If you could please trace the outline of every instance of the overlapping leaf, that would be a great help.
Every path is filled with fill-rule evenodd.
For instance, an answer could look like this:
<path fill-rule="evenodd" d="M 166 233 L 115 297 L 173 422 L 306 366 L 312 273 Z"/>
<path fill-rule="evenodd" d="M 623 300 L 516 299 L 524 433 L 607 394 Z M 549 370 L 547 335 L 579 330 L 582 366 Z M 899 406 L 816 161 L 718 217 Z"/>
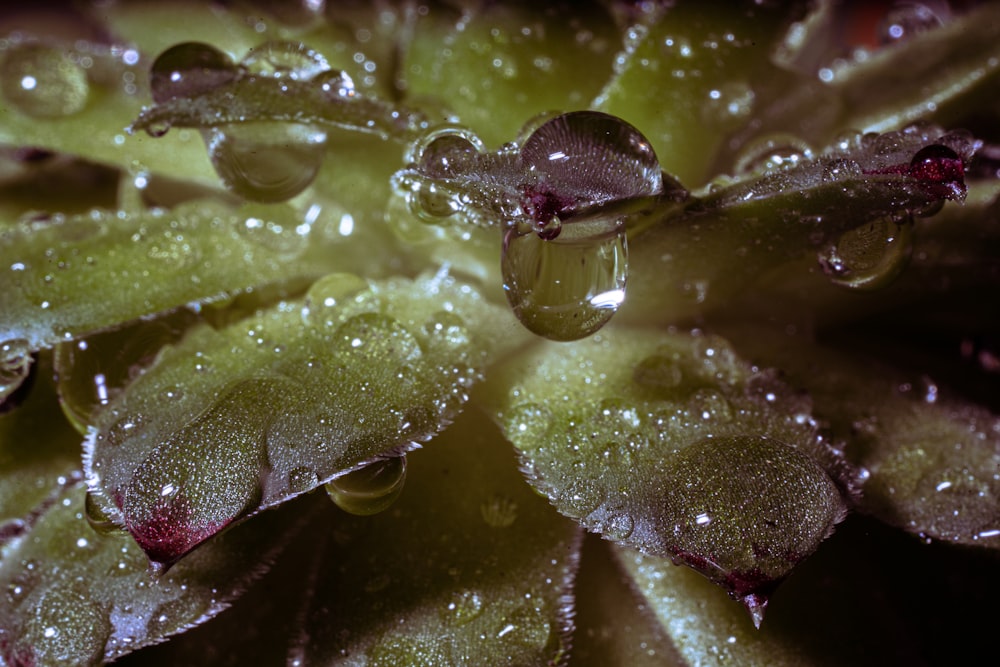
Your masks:
<path fill-rule="evenodd" d="M 218 332 L 206 326 L 193 330 L 181 343 L 163 352 L 157 364 L 134 383 L 101 414 L 88 440 L 87 469 L 90 485 L 113 520 L 128 529 L 154 562 L 171 563 L 234 521 L 309 490 L 389 452 L 404 450 L 433 434 L 454 417 L 509 321 L 503 311 L 484 302 L 473 289 L 444 276 L 371 285 L 352 275 L 334 274 L 314 284 L 304 302 L 286 303 Z M 520 338 L 507 334 L 508 344 Z"/>
<path fill-rule="evenodd" d="M 758 369 L 739 359 L 725 341 L 715 337 L 620 330 L 556 349 L 547 344 L 525 354 L 505 369 L 505 378 L 494 385 L 497 416 L 508 438 L 519 450 L 526 476 L 559 510 L 607 539 L 694 567 L 745 603 L 759 624 L 769 593 L 794 565 L 814 551 L 847 511 L 839 484 L 848 489 L 852 483 L 845 463 L 817 436 L 807 397 L 796 396 L 771 371 Z"/>

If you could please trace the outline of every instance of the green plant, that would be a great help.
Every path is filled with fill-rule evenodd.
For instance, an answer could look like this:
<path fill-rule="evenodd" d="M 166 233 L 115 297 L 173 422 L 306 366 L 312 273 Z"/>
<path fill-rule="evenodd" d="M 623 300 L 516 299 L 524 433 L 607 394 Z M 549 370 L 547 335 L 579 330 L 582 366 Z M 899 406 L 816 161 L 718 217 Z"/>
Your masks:
<path fill-rule="evenodd" d="M 1000 532 L 1000 421 L 996 416 L 997 154 L 998 5 L 962 8 L 893 7 L 880 14 L 881 34 L 860 6 L 603 4 L 208 3 L 98 3 L 9 12 L 0 23 L 0 188 L 0 396 L 0 664 L 272 664 L 779 664 L 955 664 L 987 654 Z"/>

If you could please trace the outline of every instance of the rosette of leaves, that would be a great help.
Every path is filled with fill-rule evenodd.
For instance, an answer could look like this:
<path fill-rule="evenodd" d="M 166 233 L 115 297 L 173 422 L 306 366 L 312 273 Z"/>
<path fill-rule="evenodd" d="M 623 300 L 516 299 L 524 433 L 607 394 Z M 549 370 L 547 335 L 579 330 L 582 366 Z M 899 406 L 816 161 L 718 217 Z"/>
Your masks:
<path fill-rule="evenodd" d="M 98 664 L 589 665 L 925 665 L 981 662 L 989 655 L 1000 526 L 1000 421 L 997 417 L 998 151 L 998 7 L 895 4 L 873 12 L 847 4 L 562 3 L 201 3 L 174 1 L 3 8 L 0 31 L 0 665 Z"/>

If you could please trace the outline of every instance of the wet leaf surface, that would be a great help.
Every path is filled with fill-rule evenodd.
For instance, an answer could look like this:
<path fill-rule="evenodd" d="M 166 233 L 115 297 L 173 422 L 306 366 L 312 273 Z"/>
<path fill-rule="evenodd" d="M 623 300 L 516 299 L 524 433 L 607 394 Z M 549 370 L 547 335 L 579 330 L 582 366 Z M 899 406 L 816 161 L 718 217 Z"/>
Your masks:
<path fill-rule="evenodd" d="M 488 358 L 501 344 L 504 312 L 486 303 L 472 288 L 444 275 L 374 284 L 349 274 L 332 274 L 314 284 L 303 302 L 286 302 L 219 331 L 204 325 L 192 330 L 182 342 L 163 351 L 155 365 L 105 408 L 88 436 L 86 463 L 89 482 L 103 511 L 132 533 L 154 563 L 170 564 L 232 522 L 310 490 L 389 452 L 404 452 L 454 419 Z M 520 337 L 507 335 L 506 344 L 516 343 Z"/>
<path fill-rule="evenodd" d="M 549 344 L 536 347 L 506 366 L 502 379 L 491 383 L 499 424 L 518 449 L 527 480 L 565 514 L 609 540 L 691 566 L 741 600 L 759 624 L 770 592 L 795 564 L 813 552 L 847 511 L 838 484 L 851 485 L 846 464 L 817 436 L 807 397 L 793 393 L 772 371 L 751 366 L 737 357 L 727 342 L 719 337 L 620 330 L 555 349 Z"/>

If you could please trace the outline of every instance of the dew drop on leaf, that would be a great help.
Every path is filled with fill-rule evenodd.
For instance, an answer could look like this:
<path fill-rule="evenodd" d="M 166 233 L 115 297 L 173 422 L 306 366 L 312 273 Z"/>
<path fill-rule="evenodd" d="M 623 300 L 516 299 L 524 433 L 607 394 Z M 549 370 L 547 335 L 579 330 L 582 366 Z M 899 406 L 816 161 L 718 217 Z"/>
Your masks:
<path fill-rule="evenodd" d="M 206 130 L 203 134 L 212 164 L 220 178 L 231 191 L 249 200 L 269 203 L 285 201 L 304 191 L 316 178 L 324 158 L 327 134 L 321 128 L 306 124 L 266 122 L 262 121 L 227 125 Z"/>
<path fill-rule="evenodd" d="M 28 341 L 21 339 L 13 339 L 0 342 L 0 405 L 20 387 L 29 375 L 33 359 Z"/>
<path fill-rule="evenodd" d="M 899 276 L 907 264 L 912 250 L 912 218 L 907 215 L 895 216 L 884 216 L 842 234 L 838 241 L 821 251 L 818 257 L 820 266 L 834 284 L 854 290 L 875 290 L 886 286 Z"/>
<path fill-rule="evenodd" d="M 388 366 L 394 362 L 399 365 L 413 363 L 422 356 L 422 350 L 416 338 L 396 320 L 386 315 L 375 313 L 362 313 L 347 320 L 333 335 L 333 352 Z"/>
<path fill-rule="evenodd" d="M 321 72 L 312 77 L 311 82 L 318 86 L 322 90 L 324 98 L 330 100 L 339 100 L 350 99 L 356 95 L 356 88 L 353 80 L 346 72 L 331 69 L 326 71 Z"/>
<path fill-rule="evenodd" d="M 314 488 L 318 485 L 319 479 L 317 473 L 310 468 L 304 467 L 296 467 L 289 472 L 288 485 L 290 490 L 294 493 L 298 493 L 305 492 Z"/>
<path fill-rule="evenodd" d="M 240 64 L 252 75 L 259 75 L 297 80 L 310 80 L 322 73 L 330 70 L 330 66 L 323 55 L 299 42 L 287 41 L 270 41 L 250 49 Z"/>
<path fill-rule="evenodd" d="M 535 175 L 541 185 L 538 192 L 551 194 L 559 203 L 534 203 L 536 222 L 545 223 L 554 215 L 565 218 L 565 213 L 574 208 L 619 199 L 657 194 L 663 189 L 662 174 L 657 157 L 650 143 L 636 128 L 615 116 L 593 111 L 579 111 L 560 115 L 544 123 L 527 138 L 520 150 L 520 159 L 524 167 Z"/>
<path fill-rule="evenodd" d="M 7 103 L 12 107 L 35 118 L 55 118 L 69 116 L 81 111 L 86 105 L 90 89 L 86 71 L 71 59 L 62 50 L 38 44 L 29 44 L 10 49 L 0 65 L 0 88 Z"/>
<path fill-rule="evenodd" d="M 317 315 L 322 320 L 323 309 L 344 305 L 348 300 L 369 287 L 369 283 L 364 279 L 354 274 L 346 273 L 333 273 L 325 276 L 316 281 L 309 289 L 306 295 L 306 306 L 312 314 Z"/>
<path fill-rule="evenodd" d="M 179 339 L 186 327 L 194 321 L 195 316 L 188 311 L 183 310 L 171 316 L 139 323 L 119 330 L 92 335 L 80 340 L 68 341 L 58 344 L 55 350 L 54 361 L 60 405 L 70 422 L 83 434 L 93 422 L 96 411 L 107 405 L 125 385 L 141 373 L 153 360 L 162 347 Z"/>
<path fill-rule="evenodd" d="M 512 310 L 525 327 L 537 334 L 554 340 L 567 341 L 583 338 L 595 332 L 608 322 L 624 301 L 627 275 L 627 246 L 624 228 L 608 225 L 612 228 L 601 236 L 573 238 L 572 234 L 563 233 L 555 240 L 546 240 L 533 233 L 523 233 L 516 229 L 508 229 L 504 236 L 501 264 L 505 293 Z"/>
<path fill-rule="evenodd" d="M 467 129 L 458 127 L 444 127 L 433 131 L 420 139 L 410 150 L 409 160 L 415 164 L 420 173 L 431 178 L 453 178 L 457 176 L 472 174 L 477 166 L 480 154 L 483 149 L 483 144 L 479 137 Z"/>
<path fill-rule="evenodd" d="M 967 189 L 964 180 L 964 162 L 955 151 L 946 146 L 938 144 L 932 144 L 921 149 L 912 157 L 908 170 L 908 174 L 926 184 L 936 193 L 945 198 L 960 200 L 964 199 Z"/>
<path fill-rule="evenodd" d="M 100 503 L 92 493 L 88 492 L 85 501 L 85 515 L 88 523 L 95 532 L 101 535 L 105 535 L 121 531 L 122 527 L 114 522 L 114 520 L 105 512 Z"/>
<path fill-rule="evenodd" d="M 326 491 L 335 504 L 346 512 L 361 516 L 372 515 L 383 511 L 392 505 L 402 492 L 406 475 L 406 455 L 399 455 L 376 461 L 357 470 L 332 480 L 325 485 Z"/>
<path fill-rule="evenodd" d="M 197 42 L 187 42 L 173 46 L 159 55 L 151 66 L 150 75 L 150 85 L 153 101 L 158 104 L 180 97 L 189 98 L 202 94 L 231 82 L 238 76 L 239 70 L 227 54 L 208 44 Z"/>
<path fill-rule="evenodd" d="M 741 149 L 734 162 L 734 173 L 739 174 L 748 174 L 795 167 L 812 157 L 812 150 L 803 140 L 793 135 L 783 133 L 763 137 L 750 143 Z"/>

